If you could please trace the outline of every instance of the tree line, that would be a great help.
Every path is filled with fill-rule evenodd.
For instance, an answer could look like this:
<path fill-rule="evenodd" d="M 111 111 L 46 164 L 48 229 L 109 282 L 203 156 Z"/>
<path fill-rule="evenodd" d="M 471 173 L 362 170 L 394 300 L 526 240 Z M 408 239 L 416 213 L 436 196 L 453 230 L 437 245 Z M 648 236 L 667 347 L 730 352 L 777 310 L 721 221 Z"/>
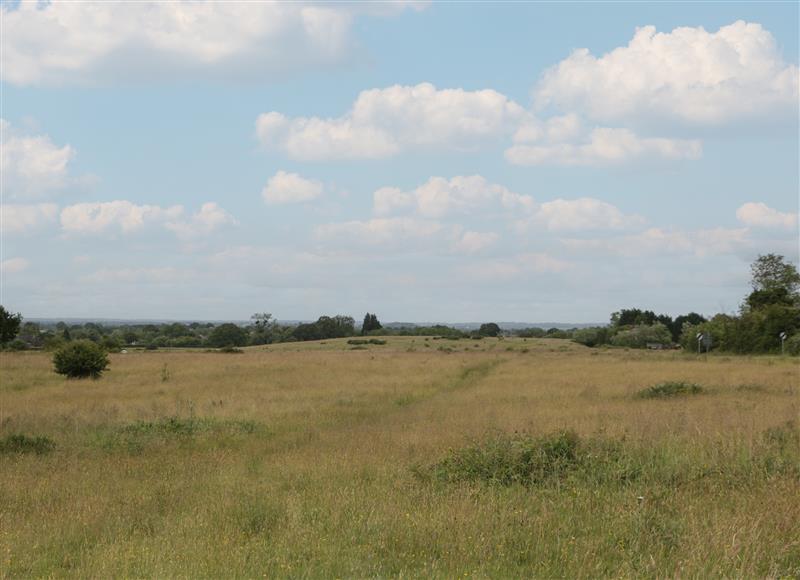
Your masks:
<path fill-rule="evenodd" d="M 43 325 L 23 320 L 21 314 L 13 314 L 0 305 L 0 346 L 5 349 L 57 348 L 73 340 L 90 340 L 111 351 L 132 347 L 151 349 L 164 348 L 216 348 L 331 339 L 357 336 L 438 336 L 451 339 L 492 337 L 507 335 L 528 338 L 549 338 L 570 339 L 590 347 L 605 345 L 632 348 L 681 347 L 695 352 L 701 339 L 703 349 L 740 353 L 780 352 L 783 347 L 789 354 L 800 354 L 800 276 L 795 266 L 779 255 L 767 254 L 757 258 L 751 267 L 751 291 L 742 304 L 738 314 L 717 314 L 709 319 L 693 311 L 676 317 L 637 308 L 622 309 L 611 314 L 609 325 L 577 329 L 539 328 L 535 327 L 505 331 L 493 322 L 482 324 L 478 330 L 466 331 L 444 325 L 384 327 L 375 313 L 367 313 L 358 328 L 353 317 L 344 315 L 320 316 L 314 323 L 282 324 L 269 313 L 255 313 L 248 324 L 194 322 L 186 323 L 101 325 L 96 323 Z"/>

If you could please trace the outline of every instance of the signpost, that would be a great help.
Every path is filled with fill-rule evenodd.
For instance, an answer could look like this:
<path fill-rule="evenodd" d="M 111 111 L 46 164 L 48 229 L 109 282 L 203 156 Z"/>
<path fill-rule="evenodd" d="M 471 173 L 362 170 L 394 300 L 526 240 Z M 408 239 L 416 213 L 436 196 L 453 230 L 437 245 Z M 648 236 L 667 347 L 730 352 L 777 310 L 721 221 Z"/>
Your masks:
<path fill-rule="evenodd" d="M 697 343 L 697 348 L 698 356 L 701 352 L 701 346 L 703 337 L 703 333 L 699 331 L 696 335 Z"/>
<path fill-rule="evenodd" d="M 782 331 L 779 335 L 779 336 L 781 340 L 781 351 L 782 357 L 784 354 L 784 344 L 785 340 L 787 337 L 787 333 Z"/>

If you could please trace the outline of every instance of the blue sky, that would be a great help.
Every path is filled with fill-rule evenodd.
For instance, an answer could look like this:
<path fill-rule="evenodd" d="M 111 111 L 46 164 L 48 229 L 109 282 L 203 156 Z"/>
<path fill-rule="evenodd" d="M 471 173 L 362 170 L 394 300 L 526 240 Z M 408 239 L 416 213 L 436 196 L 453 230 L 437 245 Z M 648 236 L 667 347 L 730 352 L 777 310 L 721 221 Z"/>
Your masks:
<path fill-rule="evenodd" d="M 735 311 L 748 288 L 749 264 L 759 253 L 776 252 L 798 260 L 798 3 L 531 3 L 527 4 L 409 3 L 12 3 L 2 3 L 2 304 L 29 317 L 241 319 L 262 310 L 284 319 L 309 319 L 324 314 L 377 312 L 382 320 L 603 322 L 614 309 L 637 306 L 669 313 Z"/>

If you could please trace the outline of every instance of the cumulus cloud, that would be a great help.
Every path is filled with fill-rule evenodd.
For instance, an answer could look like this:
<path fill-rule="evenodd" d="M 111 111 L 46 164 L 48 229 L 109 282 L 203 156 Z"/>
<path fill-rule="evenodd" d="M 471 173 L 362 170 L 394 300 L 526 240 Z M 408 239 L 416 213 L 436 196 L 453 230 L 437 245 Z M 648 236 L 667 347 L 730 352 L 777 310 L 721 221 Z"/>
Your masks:
<path fill-rule="evenodd" d="M 736 213 L 737 219 L 743 224 L 750 227 L 759 228 L 784 228 L 788 229 L 795 228 L 798 223 L 798 214 L 789 212 L 781 212 L 766 205 L 760 202 L 748 202 L 739 207 Z"/>
<path fill-rule="evenodd" d="M 586 166 L 614 165 L 647 158 L 677 160 L 681 159 L 694 160 L 702 156 L 702 143 L 697 140 L 658 138 L 641 138 L 629 129 L 617 128 L 594 128 L 585 141 L 580 143 L 560 142 L 550 142 L 536 145 L 520 144 L 515 145 L 506 150 L 505 157 L 510 163 L 518 165 L 545 165 Z"/>
<path fill-rule="evenodd" d="M 493 232 L 484 232 L 466 231 L 455 241 L 452 247 L 455 252 L 469 254 L 473 254 L 481 252 L 494 245 L 499 240 L 499 235 Z"/>
<path fill-rule="evenodd" d="M 301 203 L 311 201 L 321 196 L 324 190 L 322 183 L 304 178 L 295 173 L 288 173 L 284 171 L 278 171 L 275 175 L 271 177 L 262 192 L 262 197 L 265 202 L 269 204 L 284 204 Z"/>
<path fill-rule="evenodd" d="M 122 80 L 129 82 L 138 80 L 213 77 L 263 80 L 305 68 L 313 68 L 343 62 L 353 45 L 351 29 L 354 18 L 359 12 L 383 15 L 399 12 L 405 6 L 402 2 L 381 10 L 361 8 L 358 4 L 325 5 L 296 2 L 270 2 L 248 3 L 199 1 L 106 3 L 44 2 L 24 0 L 17 5 L 4 3 L 4 81 L 19 85 L 99 84 Z M 405 3 L 417 9 L 419 4 Z"/>
<path fill-rule="evenodd" d="M 225 226 L 238 224 L 234 217 L 214 202 L 206 202 L 201 206 L 200 210 L 196 212 L 187 220 L 173 220 L 166 222 L 165 227 L 174 233 L 180 238 L 186 240 L 209 235 L 212 232 Z"/>
<path fill-rule="evenodd" d="M 336 118 L 302 117 L 289 118 L 278 112 L 263 113 L 256 121 L 256 133 L 261 143 L 266 147 L 283 151 L 291 158 L 300 160 L 371 159 L 390 157 L 410 148 L 447 148 L 461 150 L 473 148 L 488 140 L 511 134 L 529 114 L 521 106 L 494 90 L 466 91 L 462 89 L 438 89 L 430 83 L 422 83 L 415 86 L 392 86 L 387 88 L 366 90 L 360 93 L 350 110 L 345 115 Z"/>
<path fill-rule="evenodd" d="M 458 176 L 448 179 L 441 177 L 432 177 L 425 183 L 411 191 L 406 192 L 396 188 L 386 187 L 373 192 L 373 210 L 376 215 L 389 215 L 410 210 L 428 218 L 439 218 L 451 214 L 467 214 L 479 211 L 485 212 L 494 208 L 507 212 L 530 212 L 535 204 L 531 196 L 513 192 L 503 186 L 491 183 L 479 174 L 470 176 Z"/>
<path fill-rule="evenodd" d="M 69 145 L 58 146 L 46 135 L 25 135 L 4 119 L 0 119 L 0 170 L 6 195 L 11 199 L 41 197 L 68 184 L 69 178 L 68 165 L 75 155 L 75 150 Z"/>
<path fill-rule="evenodd" d="M 580 49 L 544 73 L 533 94 L 538 107 L 553 105 L 562 110 L 583 112 L 591 118 L 603 121 L 616 121 L 638 117 L 665 118 L 700 124 L 718 124 L 736 119 L 774 115 L 781 112 L 796 112 L 798 95 L 798 67 L 784 61 L 773 36 L 759 24 L 738 21 L 711 33 L 700 27 L 679 27 L 668 33 L 660 33 L 652 26 L 639 27 L 627 46 L 617 48 L 599 57 L 592 55 L 588 49 Z"/>
<path fill-rule="evenodd" d="M 7 259 L 0 262 L 0 273 L 9 274 L 17 273 L 27 269 L 30 264 L 28 260 L 18 257 Z"/>
<path fill-rule="evenodd" d="M 75 204 L 62 209 L 60 216 L 61 227 L 65 233 L 78 235 L 112 233 L 130 234 L 151 226 L 161 226 L 172 232 L 181 239 L 186 240 L 204 236 L 226 225 L 236 225 L 236 220 L 215 202 L 204 203 L 199 210 L 190 216 L 184 218 L 184 208 L 180 205 L 165 207 L 153 205 L 138 205 L 126 200 L 117 200 L 109 202 L 96 202 Z"/>
<path fill-rule="evenodd" d="M 625 214 L 613 205 L 594 198 L 584 197 L 572 200 L 558 199 L 541 204 L 529 222 L 538 225 L 542 225 L 550 231 L 620 230 L 642 225 L 645 221 L 641 216 Z"/>
<path fill-rule="evenodd" d="M 137 205 L 127 200 L 117 200 L 109 202 L 80 203 L 63 208 L 60 215 L 60 220 L 62 228 L 65 232 L 77 234 L 94 234 L 112 231 L 120 231 L 124 233 L 130 233 L 141 229 L 147 224 L 163 222 L 177 218 L 183 213 L 183 207 L 178 205 L 165 208 L 153 205 Z"/>
<path fill-rule="evenodd" d="M 0 215 L 2 219 L 1 227 L 4 234 L 17 234 L 29 232 L 50 223 L 54 222 L 58 213 L 58 205 L 51 203 L 40 203 L 38 204 L 3 204 L 0 208 Z"/>

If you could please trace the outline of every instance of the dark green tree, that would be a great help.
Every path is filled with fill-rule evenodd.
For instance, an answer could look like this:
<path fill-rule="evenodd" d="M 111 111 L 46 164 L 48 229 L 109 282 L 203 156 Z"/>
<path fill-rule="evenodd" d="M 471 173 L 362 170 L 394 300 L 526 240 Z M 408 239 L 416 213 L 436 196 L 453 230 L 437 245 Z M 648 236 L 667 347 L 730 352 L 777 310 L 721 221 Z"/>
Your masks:
<path fill-rule="evenodd" d="M 13 314 L 8 311 L 2 306 L 0 306 L 0 344 L 4 345 L 12 341 L 17 335 L 19 331 L 22 319 L 21 313 Z"/>
<path fill-rule="evenodd" d="M 495 337 L 499 335 L 501 331 L 500 326 L 493 322 L 491 323 L 485 323 L 480 326 L 478 333 L 480 336 L 491 337 Z"/>
<path fill-rule="evenodd" d="M 371 332 L 382 329 L 382 325 L 379 321 L 376 314 L 366 313 L 362 326 L 361 332 L 363 336 Z"/>
<path fill-rule="evenodd" d="M 751 266 L 751 282 L 754 292 L 765 291 L 778 291 L 777 297 L 784 291 L 789 296 L 796 300 L 800 286 L 800 274 L 794 264 L 787 262 L 783 256 L 770 253 L 765 255 L 759 255 Z"/>
<path fill-rule="evenodd" d="M 208 345 L 217 348 L 229 346 L 243 346 L 247 344 L 248 338 L 248 334 L 246 330 L 235 324 L 231 323 L 224 323 L 214 328 L 208 338 Z"/>

